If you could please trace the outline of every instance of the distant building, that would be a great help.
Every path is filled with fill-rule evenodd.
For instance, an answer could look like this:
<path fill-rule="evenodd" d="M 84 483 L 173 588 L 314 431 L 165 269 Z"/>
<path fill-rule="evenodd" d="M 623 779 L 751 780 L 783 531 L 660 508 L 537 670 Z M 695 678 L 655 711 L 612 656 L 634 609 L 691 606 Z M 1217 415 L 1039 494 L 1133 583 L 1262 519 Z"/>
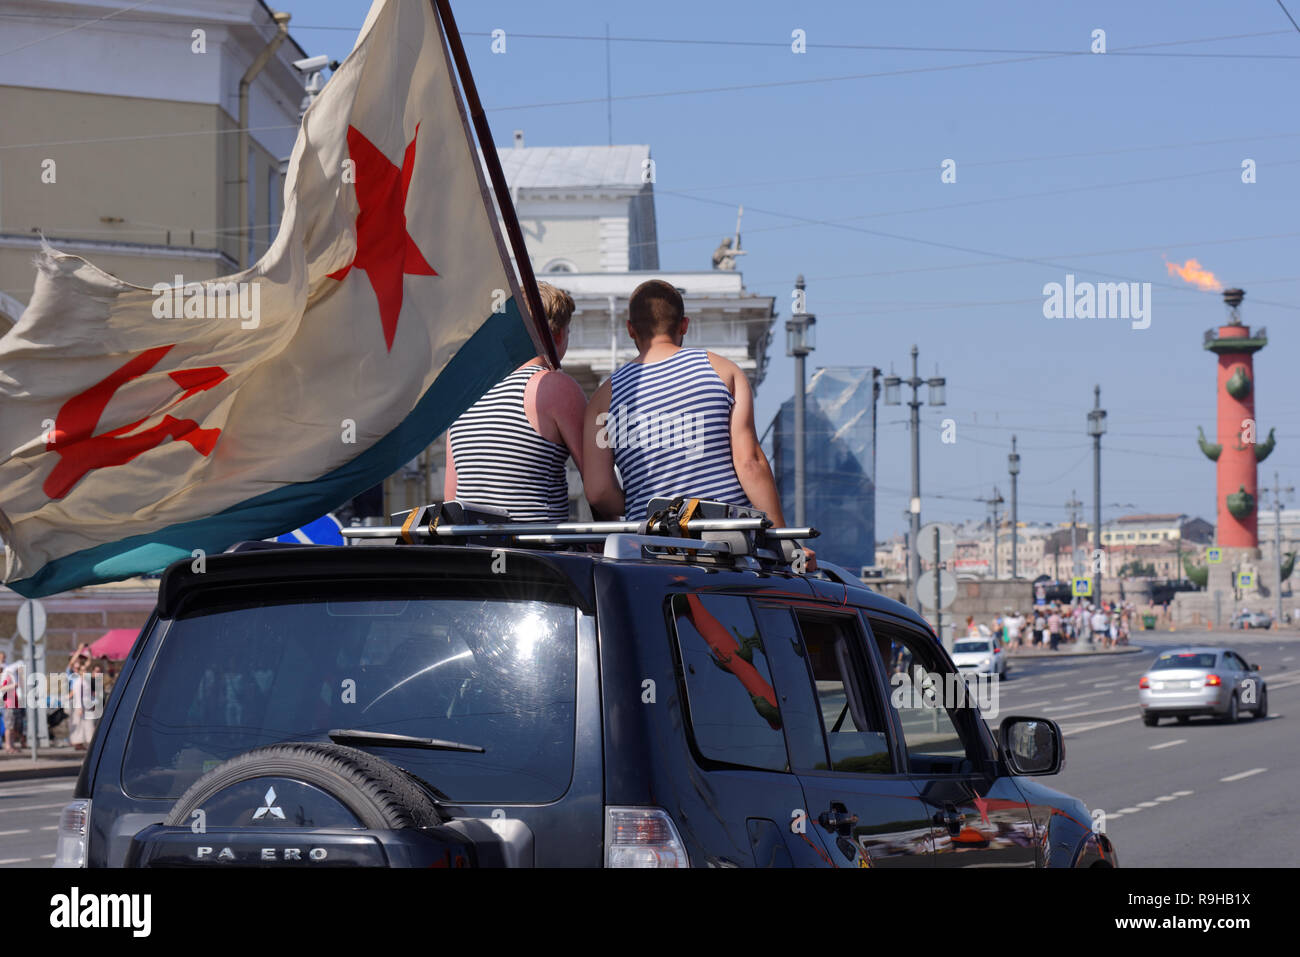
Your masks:
<path fill-rule="evenodd" d="M 1205 520 L 1180 514 L 1138 514 L 1118 518 L 1102 525 L 1102 544 L 1107 547 L 1126 548 L 1181 539 L 1185 542 L 1206 544 L 1214 541 L 1214 526 Z"/>
<path fill-rule="evenodd" d="M 875 529 L 875 477 L 874 473 L 875 407 L 871 367 L 819 367 L 808 382 L 805 421 L 805 471 L 806 521 L 821 531 L 821 536 L 811 542 L 819 557 L 855 572 L 876 562 Z M 795 522 L 794 397 L 783 403 L 774 423 L 772 463 L 787 523 Z"/>

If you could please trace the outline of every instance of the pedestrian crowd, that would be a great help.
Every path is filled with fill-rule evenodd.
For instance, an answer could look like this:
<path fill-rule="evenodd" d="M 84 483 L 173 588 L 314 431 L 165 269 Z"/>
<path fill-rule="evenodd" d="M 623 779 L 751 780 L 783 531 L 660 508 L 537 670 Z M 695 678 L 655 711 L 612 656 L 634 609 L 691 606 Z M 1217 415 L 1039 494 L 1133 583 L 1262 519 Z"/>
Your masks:
<path fill-rule="evenodd" d="M 36 703 L 47 713 L 47 725 L 53 743 L 85 751 L 91 742 L 116 671 L 106 658 L 94 658 L 88 644 L 82 643 L 70 656 L 63 675 L 63 688 L 67 689 L 66 697 L 50 677 L 45 700 Z M 25 662 L 18 655 L 10 662 L 6 651 L 0 651 L 0 735 L 3 739 L 3 753 L 16 753 L 28 746 L 26 720 L 28 707 Z M 55 730 L 64 726 L 68 729 L 66 741 L 56 741 L 61 735 Z"/>
<path fill-rule="evenodd" d="M 1007 610 L 996 618 L 992 625 L 976 624 L 973 616 L 968 616 L 966 623 L 967 637 L 987 637 L 995 639 L 1001 646 L 1011 648 L 1040 648 L 1056 651 L 1063 645 L 1083 646 L 1089 643 L 1107 649 L 1127 644 L 1137 617 L 1137 612 L 1133 602 L 1111 602 L 1098 604 L 1082 603 L 1072 605 L 1056 602 L 1036 606 L 1029 612 Z"/>

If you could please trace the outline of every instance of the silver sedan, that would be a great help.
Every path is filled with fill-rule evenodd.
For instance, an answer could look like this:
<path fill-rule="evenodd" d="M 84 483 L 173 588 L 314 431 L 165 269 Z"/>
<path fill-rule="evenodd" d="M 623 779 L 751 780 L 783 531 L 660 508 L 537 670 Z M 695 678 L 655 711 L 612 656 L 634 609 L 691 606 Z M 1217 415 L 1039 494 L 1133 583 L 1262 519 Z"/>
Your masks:
<path fill-rule="evenodd" d="M 1175 717 L 1182 724 L 1195 715 L 1213 715 L 1229 723 L 1236 722 L 1241 712 L 1248 711 L 1257 719 L 1267 716 L 1267 692 L 1265 683 L 1258 673 L 1258 665 L 1250 665 L 1237 653 L 1228 648 L 1199 646 L 1176 649 L 1161 653 L 1139 681 L 1139 699 L 1144 723 L 1149 726 L 1157 725 L 1161 717 Z"/>

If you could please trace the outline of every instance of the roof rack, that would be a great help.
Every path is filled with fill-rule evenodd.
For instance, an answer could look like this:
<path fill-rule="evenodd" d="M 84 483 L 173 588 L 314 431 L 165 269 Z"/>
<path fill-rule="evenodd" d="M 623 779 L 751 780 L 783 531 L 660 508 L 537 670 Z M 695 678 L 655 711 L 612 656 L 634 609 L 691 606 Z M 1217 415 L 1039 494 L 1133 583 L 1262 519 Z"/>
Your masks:
<path fill-rule="evenodd" d="M 605 557 L 615 559 L 652 558 L 711 564 L 723 563 L 745 567 L 793 565 L 802 572 L 799 540 L 820 535 L 814 527 L 775 528 L 766 514 L 758 510 L 704 499 L 659 497 L 651 500 L 646 521 L 602 521 L 546 523 L 513 522 L 503 510 L 454 501 L 434 503 L 393 515 L 394 526 L 344 528 L 343 537 L 362 543 L 410 545 L 425 544 L 466 544 L 552 548 L 603 544 Z"/>

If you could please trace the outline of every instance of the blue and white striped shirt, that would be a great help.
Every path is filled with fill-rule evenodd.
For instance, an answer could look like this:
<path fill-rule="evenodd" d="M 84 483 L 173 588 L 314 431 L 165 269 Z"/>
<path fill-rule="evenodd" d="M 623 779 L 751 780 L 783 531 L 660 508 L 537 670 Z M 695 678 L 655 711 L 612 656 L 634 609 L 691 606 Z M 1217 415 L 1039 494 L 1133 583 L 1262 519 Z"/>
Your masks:
<path fill-rule="evenodd" d="M 625 495 L 625 517 L 630 520 L 645 519 L 649 501 L 656 497 L 691 496 L 746 506 L 751 505 L 734 470 L 730 438 L 730 420 L 734 397 L 713 368 L 705 350 L 680 349 L 668 358 L 652 363 L 628 363 L 612 375 L 610 409 L 598 440 L 613 448 L 615 464 L 621 476 Z"/>

